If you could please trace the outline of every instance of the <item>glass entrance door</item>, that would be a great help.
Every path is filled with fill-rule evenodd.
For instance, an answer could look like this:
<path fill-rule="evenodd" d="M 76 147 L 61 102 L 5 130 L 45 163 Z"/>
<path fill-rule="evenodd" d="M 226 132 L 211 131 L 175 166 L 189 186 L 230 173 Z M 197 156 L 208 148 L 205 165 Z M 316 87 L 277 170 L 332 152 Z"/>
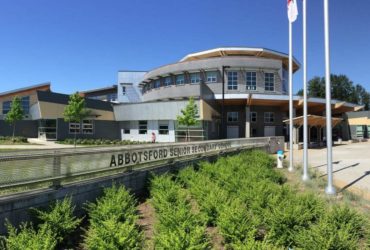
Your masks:
<path fill-rule="evenodd" d="M 57 138 L 57 120 L 55 119 L 46 119 L 44 120 L 39 120 L 38 134 L 38 138 L 44 140 L 56 140 Z"/>

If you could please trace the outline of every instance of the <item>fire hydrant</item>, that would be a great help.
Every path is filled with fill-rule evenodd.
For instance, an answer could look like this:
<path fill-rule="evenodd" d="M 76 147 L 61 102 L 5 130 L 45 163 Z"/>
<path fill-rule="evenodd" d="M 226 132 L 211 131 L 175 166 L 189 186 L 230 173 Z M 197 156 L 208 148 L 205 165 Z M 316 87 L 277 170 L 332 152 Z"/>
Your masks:
<path fill-rule="evenodd" d="M 283 150 L 278 150 L 277 153 L 277 168 L 283 168 L 283 164 L 284 154 Z"/>

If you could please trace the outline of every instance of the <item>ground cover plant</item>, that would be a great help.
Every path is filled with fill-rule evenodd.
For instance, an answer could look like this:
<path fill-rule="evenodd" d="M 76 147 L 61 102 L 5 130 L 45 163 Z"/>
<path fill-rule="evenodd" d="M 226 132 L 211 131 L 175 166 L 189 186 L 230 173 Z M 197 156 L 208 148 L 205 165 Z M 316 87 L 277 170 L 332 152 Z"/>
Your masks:
<path fill-rule="evenodd" d="M 78 138 L 80 139 L 76 139 L 76 145 L 84 145 L 88 146 L 101 145 L 107 146 L 110 145 L 125 145 L 144 144 L 148 142 L 145 142 L 134 141 L 122 140 L 118 140 L 98 139 L 82 139 Z M 58 143 L 63 144 L 73 145 L 75 143 L 74 139 L 68 138 L 67 139 L 58 141 Z"/>
<path fill-rule="evenodd" d="M 27 138 L 25 137 L 15 136 L 14 138 L 9 136 L 0 136 L 0 145 L 3 144 L 7 145 L 10 144 L 28 144 Z"/>

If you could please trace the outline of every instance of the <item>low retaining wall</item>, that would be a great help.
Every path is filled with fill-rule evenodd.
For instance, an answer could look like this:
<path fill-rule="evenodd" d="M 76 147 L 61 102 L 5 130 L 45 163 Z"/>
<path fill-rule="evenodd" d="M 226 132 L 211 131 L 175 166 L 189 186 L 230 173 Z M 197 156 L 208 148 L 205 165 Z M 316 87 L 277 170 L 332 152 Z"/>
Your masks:
<path fill-rule="evenodd" d="M 6 233 L 5 222 L 7 220 L 12 224 L 17 226 L 24 221 L 29 221 L 33 219 L 28 209 L 32 207 L 39 208 L 44 208 L 49 206 L 50 202 L 63 199 L 66 196 L 72 196 L 72 200 L 76 207 L 76 214 L 80 215 L 84 214 L 83 205 L 89 201 L 95 201 L 96 198 L 101 195 L 104 188 L 112 186 L 113 183 L 124 185 L 134 193 L 138 195 L 145 193 L 150 176 L 154 174 L 158 175 L 168 172 L 175 172 L 189 165 L 194 165 L 201 161 L 208 161 L 213 162 L 220 156 L 236 154 L 242 151 L 253 149 L 251 147 L 247 148 L 242 147 L 218 152 L 209 152 L 208 154 L 194 155 L 187 157 L 171 159 L 166 162 L 152 165 L 147 168 L 137 169 L 131 171 L 99 178 L 93 179 L 72 184 L 64 185 L 58 189 L 49 188 L 0 197 L 0 234 Z M 278 150 L 283 148 L 283 138 L 277 137 L 275 138 L 270 138 L 267 144 L 263 146 L 254 147 L 265 151 L 269 153 L 274 153 Z"/>

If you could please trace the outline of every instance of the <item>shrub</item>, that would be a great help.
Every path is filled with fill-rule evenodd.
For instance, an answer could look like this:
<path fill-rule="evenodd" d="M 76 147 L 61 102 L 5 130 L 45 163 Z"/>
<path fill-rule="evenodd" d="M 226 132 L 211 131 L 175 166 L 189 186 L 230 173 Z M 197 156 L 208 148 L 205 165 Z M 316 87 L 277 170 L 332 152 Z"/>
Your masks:
<path fill-rule="evenodd" d="M 115 250 L 120 249 L 122 250 L 141 249 L 142 247 L 143 234 L 137 230 L 137 226 L 129 221 L 121 222 L 117 222 L 116 218 L 111 218 L 99 222 L 99 224 L 94 224 L 88 229 L 84 244 L 87 249 L 94 250 Z"/>
<path fill-rule="evenodd" d="M 44 224 L 40 226 L 38 231 L 35 231 L 32 226 L 25 223 L 21 225 L 19 231 L 9 223 L 7 223 L 8 237 L 4 240 L 3 244 L 2 249 L 17 250 L 35 250 L 33 249 L 42 250 L 51 250 L 56 248 L 57 243 L 56 236 L 53 232 L 48 224 Z"/>
<path fill-rule="evenodd" d="M 37 210 L 39 209 L 34 209 L 38 218 L 38 219 L 42 221 L 41 227 L 47 225 L 51 229 L 53 233 L 56 237 L 58 242 L 62 242 L 67 236 L 75 230 L 82 220 L 73 216 L 74 208 L 76 208 L 72 206 L 72 201 L 71 197 L 66 197 L 61 201 L 57 201 L 52 205 L 50 207 L 47 211 Z"/>

